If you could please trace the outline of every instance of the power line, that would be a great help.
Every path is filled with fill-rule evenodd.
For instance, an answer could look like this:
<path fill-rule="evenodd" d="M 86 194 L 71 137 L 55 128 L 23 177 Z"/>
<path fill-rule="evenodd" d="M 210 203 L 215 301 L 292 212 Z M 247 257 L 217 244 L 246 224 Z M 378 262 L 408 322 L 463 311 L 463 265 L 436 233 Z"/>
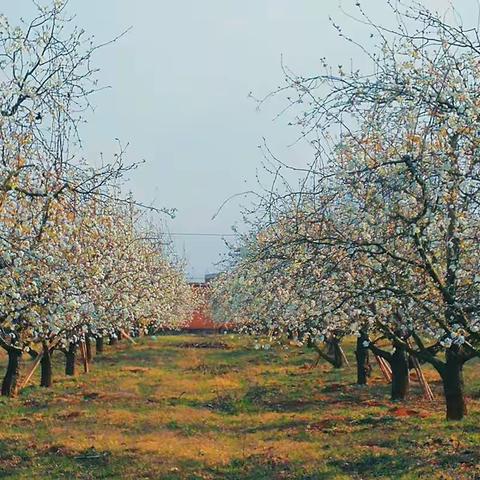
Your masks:
<path fill-rule="evenodd" d="M 194 233 L 190 232 L 186 233 L 177 233 L 165 232 L 167 233 L 162 233 L 162 235 L 171 236 L 197 236 L 218 237 L 233 237 L 238 236 L 235 234 L 231 234 L 211 233 Z"/>

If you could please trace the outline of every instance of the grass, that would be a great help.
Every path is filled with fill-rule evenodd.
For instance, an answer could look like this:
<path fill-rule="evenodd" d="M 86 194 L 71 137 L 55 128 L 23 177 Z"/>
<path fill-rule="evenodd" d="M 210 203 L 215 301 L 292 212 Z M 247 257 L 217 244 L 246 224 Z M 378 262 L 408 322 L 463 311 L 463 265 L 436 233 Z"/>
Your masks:
<path fill-rule="evenodd" d="M 346 346 L 352 366 L 337 372 L 322 364 L 313 369 L 307 368 L 316 355 L 308 351 L 276 349 L 256 351 L 249 339 L 229 336 L 217 337 L 169 336 L 141 340 L 137 346 L 122 342 L 95 359 L 90 373 L 67 378 L 63 376 L 61 354 L 55 358 L 55 386 L 50 390 L 29 386 L 16 399 L 0 399 L 0 479 L 158 479 L 165 480 L 196 479 L 241 480 L 360 479 L 480 479 L 480 363 L 470 362 L 466 369 L 470 413 L 463 422 L 445 422 L 440 383 L 435 372 L 426 367 L 425 372 L 438 399 L 433 405 L 426 402 L 414 383 L 408 404 L 393 404 L 388 399 L 389 389 L 376 368 L 368 389 L 354 386 L 355 375 L 352 344 Z M 194 343 L 225 343 L 228 348 L 194 348 Z M 5 359 L 2 353 L 0 360 L 2 376 Z M 38 384 L 38 371 L 33 383 Z"/>

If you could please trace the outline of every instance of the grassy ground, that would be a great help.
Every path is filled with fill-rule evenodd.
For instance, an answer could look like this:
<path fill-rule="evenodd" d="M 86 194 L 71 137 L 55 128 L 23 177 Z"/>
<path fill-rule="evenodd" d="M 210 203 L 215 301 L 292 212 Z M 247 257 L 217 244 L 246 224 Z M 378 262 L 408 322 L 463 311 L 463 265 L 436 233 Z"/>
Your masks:
<path fill-rule="evenodd" d="M 462 423 L 445 423 L 439 382 L 434 372 L 425 370 L 439 401 L 434 405 L 426 403 L 415 385 L 407 405 L 393 404 L 388 401 L 388 390 L 377 368 L 368 389 L 355 387 L 351 344 L 346 350 L 353 366 L 337 372 L 325 364 L 313 369 L 305 368 L 315 358 L 313 353 L 300 350 L 255 351 L 248 339 L 227 336 L 211 337 L 177 336 L 143 340 L 136 346 L 126 343 L 107 348 L 106 354 L 96 358 L 91 373 L 67 379 L 62 374 L 61 358 L 56 359 L 56 383 L 51 390 L 28 386 L 17 399 L 0 399 L 0 479 L 218 479 L 386 479 L 480 479 L 480 363 L 471 363 L 466 370 L 470 413 Z M 190 344 L 200 342 L 225 342 L 229 348 L 192 348 Z M 2 355 L 0 376 L 5 362 Z"/>

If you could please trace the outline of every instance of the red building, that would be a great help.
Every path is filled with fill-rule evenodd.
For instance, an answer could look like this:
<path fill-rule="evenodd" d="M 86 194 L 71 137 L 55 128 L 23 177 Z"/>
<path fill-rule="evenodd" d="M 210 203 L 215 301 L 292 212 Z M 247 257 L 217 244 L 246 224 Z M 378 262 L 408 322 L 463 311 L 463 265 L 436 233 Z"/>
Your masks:
<path fill-rule="evenodd" d="M 222 329 L 222 325 L 214 322 L 209 304 L 210 285 L 208 284 L 214 279 L 216 275 L 211 274 L 205 276 L 205 281 L 192 283 L 190 284 L 192 289 L 199 295 L 203 297 L 200 308 L 194 312 L 190 323 L 186 328 L 186 330 L 191 332 L 206 331 L 218 331 Z"/>

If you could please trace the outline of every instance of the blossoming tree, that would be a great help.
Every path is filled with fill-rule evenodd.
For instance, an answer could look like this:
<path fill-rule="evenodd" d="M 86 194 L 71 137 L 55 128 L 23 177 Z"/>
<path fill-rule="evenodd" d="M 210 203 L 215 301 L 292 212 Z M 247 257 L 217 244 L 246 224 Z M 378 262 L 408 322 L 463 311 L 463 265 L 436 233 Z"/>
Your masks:
<path fill-rule="evenodd" d="M 325 195 L 334 200 L 331 206 L 333 223 L 326 232 L 319 229 L 311 234 L 298 230 L 298 222 L 290 221 L 296 228 L 297 240 L 277 241 L 276 265 L 282 264 L 284 256 L 290 258 L 292 245 L 322 245 L 322 262 L 337 258 L 349 259 L 346 265 L 328 274 L 328 285 L 320 291 L 321 305 L 343 305 L 340 309 L 322 311 L 323 321 L 351 325 L 364 344 L 391 363 L 394 375 L 392 398 L 404 398 L 408 389 L 408 354 L 429 363 L 437 370 L 443 382 L 448 419 L 461 419 L 466 411 L 462 370 L 464 363 L 480 354 L 480 319 L 478 312 L 480 278 L 478 274 L 479 189 L 478 138 L 480 116 L 478 31 L 452 23 L 416 4 L 407 7 L 388 2 L 399 22 L 397 29 L 373 23 L 358 2 L 360 20 L 369 27 L 377 44 L 373 51 L 361 46 L 373 65 L 373 73 L 347 72 L 341 66 L 336 74 L 325 64 L 325 73 L 309 77 L 287 75 L 286 80 L 292 107 L 301 110 L 296 123 L 317 149 L 314 161 L 306 171 L 312 182 L 302 182 L 302 191 L 294 193 L 301 217 L 310 216 L 313 222 L 324 226 L 321 207 Z M 262 287 L 277 288 L 272 278 L 279 267 L 269 264 L 258 276 L 265 277 L 263 286 L 252 272 L 260 304 L 281 301 L 281 294 L 266 298 Z M 304 294 L 315 277 L 311 271 L 295 269 L 295 276 L 306 277 L 296 281 Z M 377 332 L 392 343 L 392 354 L 366 339 L 368 331 L 372 336 Z M 305 196 L 314 207 L 314 216 L 302 207 Z M 270 194 L 266 201 L 276 203 L 283 196 Z M 285 297 L 285 305 L 295 304 L 295 298 Z M 296 309 L 291 315 L 302 319 L 302 312 Z M 337 25 L 341 36 L 354 43 Z M 237 282 L 246 282 L 240 273 Z"/>

